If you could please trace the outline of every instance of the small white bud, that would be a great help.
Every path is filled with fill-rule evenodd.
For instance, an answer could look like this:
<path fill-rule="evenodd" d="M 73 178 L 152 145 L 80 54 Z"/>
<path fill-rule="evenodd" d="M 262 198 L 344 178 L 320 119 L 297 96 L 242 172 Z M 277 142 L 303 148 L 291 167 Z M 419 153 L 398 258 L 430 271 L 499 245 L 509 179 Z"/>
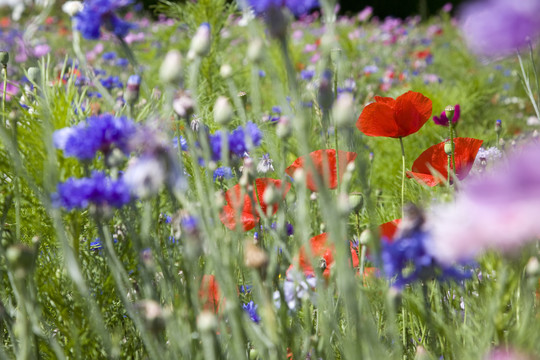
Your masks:
<path fill-rule="evenodd" d="M 247 58 L 253 62 L 257 62 L 261 60 L 262 58 L 263 41 L 259 38 L 255 38 L 249 43 L 247 51 Z"/>
<path fill-rule="evenodd" d="M 232 68 L 231 66 L 227 64 L 223 64 L 220 69 L 220 74 L 222 78 L 226 79 L 232 76 Z"/>
<path fill-rule="evenodd" d="M 62 11 L 69 15 L 71 17 L 72 17 L 81 11 L 82 11 L 83 7 L 83 6 L 82 2 L 78 1 L 66 1 L 62 6 Z"/>
<path fill-rule="evenodd" d="M 345 94 L 340 95 L 334 104 L 332 109 L 332 113 L 335 123 L 339 126 L 352 126 L 355 120 L 354 105 L 354 100 L 352 94 L 348 93 L 343 93 Z"/>
<path fill-rule="evenodd" d="M 160 80 L 166 83 L 170 83 L 174 84 L 182 81 L 183 75 L 183 61 L 181 53 L 177 50 L 170 50 L 166 55 L 164 60 L 161 65 L 160 70 Z"/>
<path fill-rule="evenodd" d="M 228 124 L 231 120 L 233 115 L 233 109 L 229 102 L 229 101 L 226 97 L 220 96 L 216 101 L 214 108 L 214 121 L 219 124 L 224 125 Z"/>
<path fill-rule="evenodd" d="M 212 312 L 206 310 L 202 311 L 197 319 L 197 326 L 200 332 L 210 332 L 216 329 L 218 324 L 217 325 L 217 320 L 215 315 Z"/>
<path fill-rule="evenodd" d="M 210 52 L 211 40 L 211 31 L 209 23 L 202 23 L 197 30 L 195 34 L 192 39 L 190 47 L 190 51 L 193 51 L 194 55 L 199 56 L 206 56 Z"/>

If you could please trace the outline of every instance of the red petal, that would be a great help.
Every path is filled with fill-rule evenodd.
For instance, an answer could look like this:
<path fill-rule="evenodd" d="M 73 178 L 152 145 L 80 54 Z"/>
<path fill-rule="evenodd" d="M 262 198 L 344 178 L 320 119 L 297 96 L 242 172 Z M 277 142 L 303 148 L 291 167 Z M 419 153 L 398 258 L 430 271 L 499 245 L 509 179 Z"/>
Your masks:
<path fill-rule="evenodd" d="M 379 227 L 380 234 L 381 238 L 385 238 L 390 241 L 393 241 L 394 236 L 398 228 L 398 226 L 401 222 L 401 219 L 397 219 L 381 224 Z"/>
<path fill-rule="evenodd" d="M 223 224 L 228 228 L 232 230 L 236 229 L 237 225 L 236 220 L 236 211 L 230 205 L 225 205 L 220 215 L 220 219 Z M 240 220 L 242 224 L 243 231 L 248 231 L 254 228 L 260 219 L 255 217 L 252 213 L 242 212 L 240 214 Z"/>
<path fill-rule="evenodd" d="M 390 97 L 374 96 L 374 98 L 375 102 L 388 105 L 389 107 L 394 108 L 396 101 L 395 99 Z"/>
<path fill-rule="evenodd" d="M 338 186 L 336 163 L 336 152 L 333 148 L 326 150 L 318 150 L 310 153 L 316 172 L 322 177 L 325 184 L 329 189 L 334 189 Z M 353 152 L 347 152 L 339 150 L 338 152 L 339 160 L 339 173 L 340 181 L 346 169 L 347 165 L 355 160 L 357 154 Z M 301 168 L 304 169 L 305 164 L 304 157 L 300 157 L 284 171 L 292 177 L 296 171 Z M 308 172 L 306 178 L 306 186 L 312 191 L 317 191 L 317 189 L 313 174 Z"/>
<path fill-rule="evenodd" d="M 203 303 L 203 308 L 206 310 L 211 310 L 216 313 L 219 312 L 220 300 L 220 292 L 218 284 L 215 279 L 214 275 L 204 275 L 202 279 L 198 294 L 199 298 Z"/>
<path fill-rule="evenodd" d="M 456 174 L 459 180 L 463 180 L 469 173 L 474 163 L 477 154 L 483 142 L 484 141 L 472 138 L 454 138 L 455 148 L 455 152 Z"/>
<path fill-rule="evenodd" d="M 429 186 L 434 186 L 445 181 L 448 176 L 448 157 L 444 150 L 444 142 L 432 146 L 423 152 L 414 162 L 412 168 L 413 172 L 407 172 L 407 177 L 412 177 L 421 182 Z M 461 181 L 467 176 L 471 169 L 478 151 L 484 141 L 471 138 L 454 138 L 455 151 L 456 175 Z M 436 173 L 440 173 L 440 176 Z"/>
<path fill-rule="evenodd" d="M 396 123 L 394 112 L 394 109 L 386 103 L 376 102 L 368 105 L 364 108 L 356 124 L 357 128 L 367 136 L 397 137 L 399 129 Z"/>
<path fill-rule="evenodd" d="M 416 132 L 430 119 L 432 112 L 432 104 L 431 100 L 420 93 L 410 91 L 396 98 L 395 113 L 395 117 L 398 128 L 399 126 L 399 131 L 396 137 L 404 137 Z"/>
<path fill-rule="evenodd" d="M 253 197 L 258 199 L 259 203 L 264 214 L 266 214 L 267 209 L 268 205 L 264 202 L 263 197 L 264 199 L 264 193 L 269 186 L 273 186 L 276 190 L 282 192 L 283 199 L 291 187 L 290 183 L 286 182 L 283 189 L 282 186 L 282 181 L 280 180 L 269 178 L 259 178 L 255 180 L 255 184 L 256 190 L 254 189 Z M 278 206 L 276 203 L 273 207 L 272 212 L 274 214 L 278 211 Z"/>

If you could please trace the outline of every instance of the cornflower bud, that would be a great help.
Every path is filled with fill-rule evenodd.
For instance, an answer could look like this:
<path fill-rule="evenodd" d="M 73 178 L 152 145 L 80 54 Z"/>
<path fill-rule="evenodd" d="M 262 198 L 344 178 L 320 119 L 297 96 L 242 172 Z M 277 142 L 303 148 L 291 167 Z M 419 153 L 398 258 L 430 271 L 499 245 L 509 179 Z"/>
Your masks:
<path fill-rule="evenodd" d="M 194 55 L 202 57 L 207 55 L 210 51 L 211 41 L 211 32 L 210 25 L 205 22 L 200 25 L 192 39 L 190 47 L 190 51 L 194 52 Z"/>
<path fill-rule="evenodd" d="M 0 51 L 0 63 L 4 68 L 8 66 L 7 65 L 9 61 L 10 55 L 9 57 L 9 52 L 5 51 Z"/>
<path fill-rule="evenodd" d="M 220 96 L 216 101 L 214 108 L 214 121 L 219 124 L 224 125 L 228 124 L 232 119 L 233 113 L 233 109 L 229 102 L 229 101 L 226 97 Z"/>
<path fill-rule="evenodd" d="M 166 55 L 164 60 L 161 65 L 160 70 L 160 80 L 166 83 L 175 84 L 182 81 L 183 77 L 183 61 L 181 53 L 177 50 L 170 50 Z"/>
<path fill-rule="evenodd" d="M 498 134 L 500 134 L 502 130 L 502 120 L 498 119 L 497 121 L 496 119 L 495 128 L 495 132 Z"/>
<path fill-rule="evenodd" d="M 141 80 L 141 77 L 138 75 L 131 75 L 128 79 L 126 89 L 124 96 L 125 101 L 129 104 L 131 105 L 135 103 L 138 99 L 139 97 L 139 92 Z"/>

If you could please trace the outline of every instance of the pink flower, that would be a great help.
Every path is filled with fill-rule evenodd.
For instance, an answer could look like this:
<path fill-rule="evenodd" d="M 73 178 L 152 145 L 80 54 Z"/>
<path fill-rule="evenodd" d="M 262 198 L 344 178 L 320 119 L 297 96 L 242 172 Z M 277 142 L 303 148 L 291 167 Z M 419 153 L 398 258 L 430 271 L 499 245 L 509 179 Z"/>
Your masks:
<path fill-rule="evenodd" d="M 540 144 L 531 144 L 518 150 L 504 162 L 498 164 L 481 176 L 474 178 L 463 184 L 462 190 L 457 196 L 455 202 L 435 207 L 427 219 L 433 236 L 432 252 L 439 261 L 447 264 L 462 260 L 470 260 L 490 250 L 506 253 L 516 252 L 524 245 L 540 238 L 540 223 L 538 215 L 540 210 Z"/>

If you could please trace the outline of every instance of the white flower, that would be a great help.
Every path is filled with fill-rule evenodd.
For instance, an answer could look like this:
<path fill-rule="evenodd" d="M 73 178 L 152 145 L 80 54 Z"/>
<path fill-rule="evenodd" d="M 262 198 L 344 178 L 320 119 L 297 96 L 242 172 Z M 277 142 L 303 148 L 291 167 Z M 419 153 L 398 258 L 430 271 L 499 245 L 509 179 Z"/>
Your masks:
<path fill-rule="evenodd" d="M 62 6 L 62 11 L 63 11 L 71 17 L 75 15 L 83 9 L 83 5 L 82 2 L 78 1 L 66 1 Z"/>
<path fill-rule="evenodd" d="M 144 158 L 133 159 L 127 169 L 124 175 L 124 179 L 130 188 L 132 192 L 140 198 L 144 198 L 156 194 L 164 184 L 166 177 L 165 169 L 160 161 L 153 157 L 142 157 Z"/>

